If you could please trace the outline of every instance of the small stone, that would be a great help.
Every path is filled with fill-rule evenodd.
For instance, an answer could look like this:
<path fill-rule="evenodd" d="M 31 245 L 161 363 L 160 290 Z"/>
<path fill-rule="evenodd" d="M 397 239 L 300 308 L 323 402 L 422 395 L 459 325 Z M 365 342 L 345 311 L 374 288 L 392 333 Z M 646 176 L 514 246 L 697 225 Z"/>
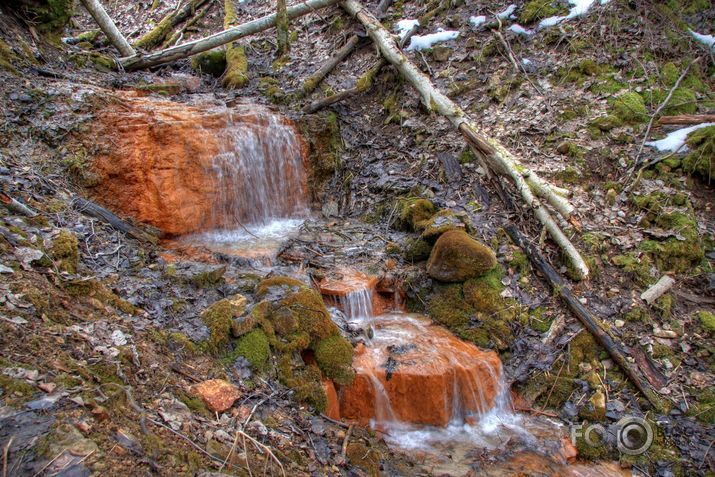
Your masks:
<path fill-rule="evenodd" d="M 448 61 L 452 53 L 453 52 L 451 48 L 441 45 L 432 48 L 432 56 L 435 61 L 443 62 Z"/>
<path fill-rule="evenodd" d="M 673 339 L 678 337 L 678 333 L 672 330 L 668 330 L 656 329 L 654 332 L 654 336 L 659 337 L 657 338 Z"/>
<path fill-rule="evenodd" d="M 626 215 L 624 211 L 620 210 L 617 213 L 618 217 L 621 218 L 625 218 Z"/>
<path fill-rule="evenodd" d="M 127 339 L 123 332 L 120 330 L 115 330 L 114 332 L 113 330 L 111 337 L 112 341 L 115 346 L 122 346 L 127 344 Z"/>
<path fill-rule="evenodd" d="M 57 385 L 54 383 L 47 383 L 43 382 L 38 385 L 38 388 L 47 393 L 51 393 L 56 389 Z"/>
<path fill-rule="evenodd" d="M 14 270 L 13 269 L 9 267 L 4 265 L 5 264 L 0 263 L 0 273 L 5 274 L 10 274 L 14 273 Z"/>
<path fill-rule="evenodd" d="M 224 380 L 218 379 L 213 379 L 201 383 L 193 387 L 194 392 L 203 400 L 209 409 L 215 412 L 223 412 L 230 408 L 233 404 L 240 396 L 240 391 L 236 386 Z"/>
<path fill-rule="evenodd" d="M 97 406 L 91 410 L 91 414 L 94 416 L 97 421 L 102 422 L 107 420 L 111 417 L 108 411 L 105 407 L 101 406 Z"/>
<path fill-rule="evenodd" d="M 625 322 L 623 320 L 617 319 L 614 323 L 617 328 L 622 328 L 625 324 Z"/>
<path fill-rule="evenodd" d="M 589 363 L 581 362 L 583 363 L 579 363 L 579 368 L 581 372 L 587 373 L 591 371 L 592 369 L 592 365 Z"/>

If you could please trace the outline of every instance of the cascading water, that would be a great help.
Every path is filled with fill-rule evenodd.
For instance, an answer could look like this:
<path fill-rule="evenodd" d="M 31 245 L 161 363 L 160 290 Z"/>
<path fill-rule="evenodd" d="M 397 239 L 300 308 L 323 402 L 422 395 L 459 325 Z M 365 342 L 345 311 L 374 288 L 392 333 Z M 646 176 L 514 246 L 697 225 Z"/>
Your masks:
<path fill-rule="evenodd" d="M 216 138 L 220 150 L 211 163 L 215 194 L 209 223 L 212 230 L 186 238 L 189 243 L 207 244 L 212 248 L 249 252 L 251 248 L 256 255 L 275 246 L 300 225 L 309 212 L 307 181 L 300 140 L 293 127 L 282 116 L 261 108 L 252 108 L 251 113 L 226 111 L 227 123 Z"/>

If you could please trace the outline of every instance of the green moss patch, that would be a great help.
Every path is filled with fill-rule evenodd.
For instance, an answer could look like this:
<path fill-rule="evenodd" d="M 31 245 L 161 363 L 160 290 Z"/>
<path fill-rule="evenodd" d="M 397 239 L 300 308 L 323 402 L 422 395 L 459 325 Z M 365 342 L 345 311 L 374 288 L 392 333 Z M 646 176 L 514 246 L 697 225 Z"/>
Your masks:
<path fill-rule="evenodd" d="M 396 207 L 397 217 L 394 226 L 399 229 L 409 231 L 419 231 L 423 230 L 427 220 L 428 220 L 436 213 L 436 209 L 434 205 L 429 199 L 410 197 L 398 199 Z"/>
<path fill-rule="evenodd" d="M 322 340 L 317 345 L 315 349 L 315 357 L 319 367 L 327 377 L 341 385 L 347 385 L 351 384 L 354 378 L 354 373 L 352 369 L 353 351 L 352 345 L 343 337 L 339 335 L 335 335 Z"/>
<path fill-rule="evenodd" d="M 629 123 L 636 123 L 645 121 L 647 118 L 647 110 L 642 96 L 635 92 L 626 92 L 609 102 L 611 106 L 611 113 L 623 121 Z"/>
<path fill-rule="evenodd" d="M 225 351 L 231 339 L 235 321 L 245 311 L 246 299 L 239 295 L 232 299 L 226 298 L 215 303 L 208 308 L 202 313 L 201 318 L 209 330 L 210 336 L 201 344 L 203 349 L 215 355 L 219 355 Z"/>
<path fill-rule="evenodd" d="M 495 254 L 489 247 L 477 241 L 461 230 L 449 230 L 440 236 L 433 248 L 427 264 L 427 272 L 431 277 L 444 282 L 459 282 L 482 275 L 494 267 L 497 263 Z"/>
<path fill-rule="evenodd" d="M 226 50 L 220 49 L 214 49 L 192 57 L 191 65 L 193 70 L 201 74 L 208 74 L 217 78 L 223 74 L 227 67 Z"/>
<path fill-rule="evenodd" d="M 238 341 L 233 356 L 244 356 L 251 364 L 254 369 L 259 370 L 264 369 L 269 357 L 270 353 L 269 341 L 265 333 L 261 329 L 256 329 L 241 337 Z"/>
<path fill-rule="evenodd" d="M 248 62 L 244 47 L 236 43 L 232 43 L 227 49 L 225 54 L 226 60 L 226 68 L 222 82 L 224 87 L 228 89 L 238 89 L 244 87 L 248 82 Z"/>
<path fill-rule="evenodd" d="M 689 154 L 682 160 L 682 167 L 686 172 L 698 174 L 703 178 L 708 181 L 715 177 L 715 126 L 710 126 L 698 129 L 689 134 L 686 142 L 690 150 Z"/>
<path fill-rule="evenodd" d="M 559 3 L 557 7 L 552 0 L 531 0 L 522 7 L 519 17 L 519 23 L 523 25 L 528 25 L 549 17 L 564 14 L 569 10 Z"/>
<path fill-rule="evenodd" d="M 54 261 L 58 269 L 72 274 L 76 273 L 79 260 L 78 239 L 72 232 L 63 229 L 53 241 L 49 253 L 50 258 Z"/>

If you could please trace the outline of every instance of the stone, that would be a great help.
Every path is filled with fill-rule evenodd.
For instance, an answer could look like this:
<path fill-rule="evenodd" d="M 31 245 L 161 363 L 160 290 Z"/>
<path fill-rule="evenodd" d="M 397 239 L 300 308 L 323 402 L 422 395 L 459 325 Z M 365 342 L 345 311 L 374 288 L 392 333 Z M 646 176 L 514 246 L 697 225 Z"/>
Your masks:
<path fill-rule="evenodd" d="M 432 56 L 435 61 L 442 62 L 448 61 L 453 51 L 451 48 L 441 45 L 439 45 L 432 48 Z"/>
<path fill-rule="evenodd" d="M 427 265 L 427 272 L 432 278 L 445 282 L 460 282 L 483 275 L 497 265 L 496 256 L 490 248 L 477 241 L 461 230 L 450 230 L 440 236 L 432 250 Z"/>
<path fill-rule="evenodd" d="M 356 421 L 362 425 L 368 424 L 371 419 L 384 420 L 396 419 L 403 422 L 423 425 L 446 426 L 454 413 L 461 412 L 466 420 L 472 420 L 493 407 L 500 388 L 499 382 L 503 367 L 496 352 L 481 350 L 474 345 L 460 340 L 442 327 L 432 324 L 429 320 L 410 315 L 408 320 L 399 315 L 382 315 L 375 318 L 375 326 L 380 329 L 380 334 L 409 335 L 409 340 L 404 343 L 390 339 L 388 345 L 370 344 L 365 351 L 356 351 L 353 362 L 356 376 L 351 386 L 341 386 L 338 392 L 341 418 Z M 384 406 L 385 400 L 376 391 L 373 379 L 378 379 L 389 398 L 389 409 Z"/>
<path fill-rule="evenodd" d="M 91 187 L 92 197 L 119 215 L 127 216 L 160 229 L 165 235 L 174 236 L 226 227 L 237 227 L 236 219 L 250 224 L 261 212 L 253 196 L 241 197 L 247 193 L 240 187 L 222 189 L 217 182 L 214 160 L 229 151 L 240 161 L 241 148 L 236 146 L 237 136 L 255 133 L 257 138 L 267 144 L 274 131 L 267 126 L 275 119 L 279 126 L 295 127 L 293 122 L 256 105 L 235 105 L 230 108 L 221 108 L 212 103 L 190 105 L 151 97 L 132 97 L 129 92 L 120 97 L 121 107 L 113 104 L 97 114 L 97 134 L 107 139 L 102 143 L 112 145 L 99 150 L 92 162 L 92 172 L 99 179 Z M 275 216 L 288 216 L 307 207 L 307 178 L 304 170 L 286 158 L 299 154 L 298 163 L 307 163 L 308 146 L 296 132 L 297 144 L 279 143 L 292 148 L 283 155 L 273 151 L 265 165 L 266 169 L 280 181 L 284 177 L 300 177 L 276 198 L 272 192 L 269 200 Z M 229 179 L 240 185 L 245 177 L 238 172 Z"/>
<path fill-rule="evenodd" d="M 224 380 L 218 379 L 212 379 L 193 386 L 193 390 L 204 402 L 211 411 L 217 412 L 221 413 L 229 409 L 240 396 L 240 391 L 236 386 Z"/>

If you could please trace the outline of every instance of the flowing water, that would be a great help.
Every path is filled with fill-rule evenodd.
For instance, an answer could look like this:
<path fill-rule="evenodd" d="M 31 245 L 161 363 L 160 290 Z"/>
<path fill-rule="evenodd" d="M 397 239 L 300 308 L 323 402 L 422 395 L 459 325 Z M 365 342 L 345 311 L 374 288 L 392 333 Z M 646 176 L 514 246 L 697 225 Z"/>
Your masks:
<path fill-rule="evenodd" d="M 298 228 L 309 214 L 307 179 L 300 140 L 293 126 L 279 115 L 264 109 L 253 108 L 247 121 L 246 111 L 235 113 L 227 109 L 227 124 L 216 139 L 219 145 L 219 153 L 213 158 L 211 166 L 215 193 L 210 220 L 213 230 L 185 237 L 185 243 L 205 245 L 215 250 L 247 256 L 260 256 L 272 251 Z"/>

